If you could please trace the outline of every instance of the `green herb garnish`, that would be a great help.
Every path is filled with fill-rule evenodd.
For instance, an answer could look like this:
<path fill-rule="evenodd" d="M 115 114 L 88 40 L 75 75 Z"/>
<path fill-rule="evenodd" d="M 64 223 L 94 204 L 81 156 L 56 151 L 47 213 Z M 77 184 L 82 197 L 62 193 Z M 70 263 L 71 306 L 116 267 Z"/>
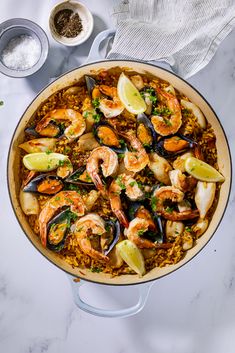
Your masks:
<path fill-rule="evenodd" d="M 2 105 L 3 107 L 4 103 L 1 99 L 0 104 L 1 107 Z"/>
<path fill-rule="evenodd" d="M 99 98 L 96 98 L 92 100 L 92 105 L 96 108 L 98 108 L 100 104 L 100 102 Z"/>
<path fill-rule="evenodd" d="M 127 189 L 126 188 L 125 184 L 123 183 L 121 175 L 120 177 L 119 175 L 116 179 L 116 181 L 119 187 L 123 190 Z"/>
<path fill-rule="evenodd" d="M 155 212 L 157 209 L 158 198 L 154 196 L 152 196 L 151 201 L 151 206 L 153 211 Z"/>
<path fill-rule="evenodd" d="M 102 272 L 102 269 L 98 267 L 92 267 L 90 268 L 91 272 L 95 273 L 99 273 Z"/>
<path fill-rule="evenodd" d="M 166 209 L 166 212 L 171 213 L 174 211 L 174 207 L 168 207 L 170 206 L 166 207 L 165 211 Z"/>

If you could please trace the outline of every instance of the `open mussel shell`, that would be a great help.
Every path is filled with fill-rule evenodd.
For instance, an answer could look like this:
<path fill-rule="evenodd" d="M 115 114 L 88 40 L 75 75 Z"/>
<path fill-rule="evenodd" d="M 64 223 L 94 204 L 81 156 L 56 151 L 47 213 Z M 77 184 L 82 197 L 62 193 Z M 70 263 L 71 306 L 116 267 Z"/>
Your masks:
<path fill-rule="evenodd" d="M 57 124 L 53 122 L 50 122 L 46 128 L 39 132 L 36 130 L 36 126 L 32 126 L 28 128 L 25 129 L 25 133 L 26 133 L 29 135 L 31 135 L 38 138 L 41 137 L 48 137 L 57 138 L 62 136 L 64 132 L 64 128 L 62 124 Z"/>
<path fill-rule="evenodd" d="M 194 140 L 190 139 L 190 138 L 180 134 L 177 134 L 177 135 L 165 137 L 160 139 L 155 145 L 154 148 L 156 152 L 160 155 L 165 158 L 173 158 L 178 155 L 182 154 L 191 149 L 195 147 L 197 144 Z"/>
<path fill-rule="evenodd" d="M 54 251 L 60 251 L 64 246 L 67 235 L 70 228 L 71 223 L 71 219 L 74 214 L 69 210 L 71 209 L 66 209 L 53 218 L 47 225 L 47 248 Z"/>
<path fill-rule="evenodd" d="M 23 189 L 24 192 L 31 192 L 48 195 L 53 195 L 57 193 L 62 190 L 64 186 L 63 182 L 61 178 L 55 175 L 42 174 L 38 176 L 30 180 L 30 181 Z"/>
<path fill-rule="evenodd" d="M 92 92 L 94 88 L 97 84 L 96 80 L 90 76 L 86 75 L 85 76 L 85 80 L 88 92 L 90 96 L 92 96 Z"/>
<path fill-rule="evenodd" d="M 94 185 L 91 178 L 90 177 L 87 173 L 86 170 L 86 166 L 82 166 L 79 168 L 68 177 L 65 180 L 66 184 L 67 183 L 78 185 L 83 185 L 90 186 Z"/>
<path fill-rule="evenodd" d="M 151 122 L 147 116 L 143 113 L 137 115 L 137 129 L 136 134 L 138 138 L 142 143 L 146 149 L 150 150 L 154 148 L 156 142 L 157 136 L 157 135 Z"/>
<path fill-rule="evenodd" d="M 115 221 L 115 222 L 111 220 L 107 220 L 105 223 L 105 227 L 107 232 L 110 236 L 110 241 L 107 245 L 107 246 L 103 251 L 104 255 L 107 255 L 114 247 L 118 241 L 120 236 L 121 230 L 120 224 L 118 220 Z"/>
<path fill-rule="evenodd" d="M 165 238 L 164 233 L 162 221 L 161 217 L 156 214 L 152 213 L 149 208 L 145 203 L 135 202 L 133 202 L 129 207 L 129 212 L 128 212 L 130 220 L 131 220 L 137 217 L 147 219 L 149 222 L 149 230 L 142 235 L 147 239 L 153 242 L 159 243 L 163 243 Z"/>
<path fill-rule="evenodd" d="M 96 139 L 100 145 L 102 145 L 106 146 L 110 148 L 117 153 L 124 153 L 126 150 L 126 145 L 124 141 L 119 137 L 117 133 L 113 128 L 112 126 L 105 122 L 101 122 L 96 124 L 95 124 L 93 128 L 93 133 Z"/>

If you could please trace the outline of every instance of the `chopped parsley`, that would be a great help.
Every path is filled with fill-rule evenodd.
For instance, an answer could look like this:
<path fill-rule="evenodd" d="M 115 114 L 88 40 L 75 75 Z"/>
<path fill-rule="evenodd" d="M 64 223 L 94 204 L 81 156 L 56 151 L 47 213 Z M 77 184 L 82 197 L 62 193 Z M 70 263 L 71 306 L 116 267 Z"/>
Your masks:
<path fill-rule="evenodd" d="M 83 114 L 84 119 L 85 118 L 88 118 L 89 116 L 89 112 L 87 111 L 86 110 Z"/>
<path fill-rule="evenodd" d="M 155 212 L 157 209 L 158 198 L 154 196 L 151 198 L 151 206 L 153 211 Z"/>
<path fill-rule="evenodd" d="M 138 236 L 142 236 L 144 234 L 145 230 L 142 229 L 138 231 Z"/>
<path fill-rule="evenodd" d="M 98 108 L 100 104 L 100 102 L 99 98 L 96 98 L 92 100 L 92 105 L 96 108 Z"/>
<path fill-rule="evenodd" d="M 94 121 L 98 123 L 99 122 L 101 118 L 101 114 L 97 113 L 98 114 L 93 114 L 93 117 Z"/>
<path fill-rule="evenodd" d="M 3 106 L 4 104 L 4 103 L 1 99 L 0 101 L 0 106 Z"/>
<path fill-rule="evenodd" d="M 122 180 L 122 177 L 120 176 L 118 176 L 116 180 L 117 183 L 119 187 L 123 190 L 127 189 L 126 188 L 125 185 Z"/>
<path fill-rule="evenodd" d="M 99 273 L 102 272 L 102 269 L 98 267 L 92 267 L 90 268 L 91 272 L 95 273 Z"/>
<path fill-rule="evenodd" d="M 193 232 L 192 231 L 191 227 L 187 227 L 189 226 L 185 227 L 185 231 L 189 232 Z"/>
<path fill-rule="evenodd" d="M 106 232 L 109 233 L 111 232 L 111 225 L 106 223 L 105 228 Z"/>
<path fill-rule="evenodd" d="M 124 158 L 124 153 L 119 153 L 118 156 L 118 158 Z"/>
<path fill-rule="evenodd" d="M 59 201 L 60 199 L 59 195 L 58 197 L 57 195 L 55 198 L 55 201 Z"/>
<path fill-rule="evenodd" d="M 74 184 L 68 184 L 68 186 L 66 186 L 66 189 L 68 190 L 77 191 L 80 195 L 81 192 L 79 186 Z"/>
<path fill-rule="evenodd" d="M 174 207 L 168 207 L 170 206 L 166 207 L 165 211 L 166 209 L 166 212 L 171 213 L 174 211 Z"/>
<path fill-rule="evenodd" d="M 51 150 L 47 150 L 45 153 L 48 155 L 52 153 L 52 151 Z"/>
<path fill-rule="evenodd" d="M 161 107 L 163 108 L 154 108 L 153 113 L 151 114 L 156 115 L 157 115 L 161 116 L 166 117 L 170 116 L 172 113 L 172 111 L 166 107 Z"/>
<path fill-rule="evenodd" d="M 128 184 L 132 187 L 136 184 L 136 181 L 133 181 Z"/>

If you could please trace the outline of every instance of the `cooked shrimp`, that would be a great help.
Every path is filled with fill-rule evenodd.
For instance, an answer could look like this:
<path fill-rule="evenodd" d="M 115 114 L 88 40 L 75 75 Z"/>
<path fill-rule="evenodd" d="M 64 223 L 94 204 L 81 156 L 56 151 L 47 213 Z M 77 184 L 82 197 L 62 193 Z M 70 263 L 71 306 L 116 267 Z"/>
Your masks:
<path fill-rule="evenodd" d="M 92 247 L 91 240 L 92 235 L 102 236 L 106 231 L 105 228 L 105 223 L 103 219 L 97 214 L 93 213 L 90 213 L 76 221 L 75 224 L 75 229 L 74 233 L 76 236 L 80 247 L 83 252 L 93 258 L 98 260 L 109 261 L 109 258 L 97 250 L 96 250 Z"/>
<path fill-rule="evenodd" d="M 190 176 L 187 176 L 181 172 L 182 171 L 175 169 L 177 170 L 172 170 L 169 172 L 169 176 L 171 181 L 171 185 L 174 187 L 175 187 L 184 192 L 186 192 L 194 189 L 197 183 L 197 181 L 194 177 Z"/>
<path fill-rule="evenodd" d="M 178 189 L 171 186 L 168 186 L 164 187 L 159 187 L 161 188 L 155 190 L 153 194 L 152 202 L 154 205 L 154 211 L 155 211 L 159 214 L 160 214 L 165 218 L 169 220 L 176 221 L 191 219 L 195 218 L 199 216 L 199 211 L 197 210 L 188 210 L 181 212 L 174 210 L 173 210 L 169 207 L 165 207 L 165 202 L 168 200 L 172 202 L 179 202 L 183 201 L 184 197 L 184 193 Z"/>
<path fill-rule="evenodd" d="M 137 217 L 136 216 L 130 223 L 127 229 L 124 230 L 124 235 L 128 237 L 127 238 L 133 242 L 140 248 L 154 248 L 156 245 L 154 243 L 147 239 L 141 237 L 149 228 L 149 221 L 145 219 Z"/>
<path fill-rule="evenodd" d="M 85 212 L 85 206 L 82 197 L 75 191 L 61 191 L 51 198 L 45 205 L 39 215 L 39 225 L 40 235 L 41 241 L 43 246 L 46 247 L 47 241 L 47 224 L 52 218 L 58 210 L 65 206 L 70 206 L 71 211 L 75 213 L 79 216 L 83 216 Z"/>
<path fill-rule="evenodd" d="M 117 170 L 118 166 L 118 159 L 117 155 L 113 150 L 108 147 L 104 146 L 102 146 L 93 150 L 90 155 L 87 161 L 86 169 L 88 174 L 89 174 L 97 189 L 104 195 L 106 194 L 105 188 L 99 175 L 99 168 L 101 162 L 101 167 L 104 177 L 107 177 L 115 174 Z"/>
<path fill-rule="evenodd" d="M 154 115 L 151 117 L 151 121 L 153 125 L 156 132 L 163 136 L 167 136 L 173 134 L 175 134 L 179 129 L 182 123 L 182 121 L 181 110 L 180 105 L 177 99 L 173 94 L 169 93 L 166 92 L 158 88 L 156 88 L 157 91 L 159 95 L 166 99 L 168 108 L 171 112 L 171 115 L 169 119 L 165 117 Z"/>
<path fill-rule="evenodd" d="M 148 163 L 149 163 L 149 159 L 148 155 L 145 150 L 145 149 L 139 139 L 137 138 L 133 135 L 129 133 L 130 134 L 121 134 L 125 139 L 129 141 L 133 151 L 126 151 L 124 157 L 124 162 L 126 169 L 135 173 L 140 171 L 145 168 Z"/>
<path fill-rule="evenodd" d="M 112 100 L 107 98 L 100 98 L 99 107 L 100 111 L 104 114 L 106 118 L 112 118 L 117 116 L 121 114 L 124 109 L 124 107 L 119 98 L 117 92 L 117 88 L 104 85 L 100 85 L 98 88 L 99 88 L 100 92 L 107 96 L 112 98 Z"/>
<path fill-rule="evenodd" d="M 120 195 L 123 189 L 124 190 L 125 190 L 126 195 L 133 201 L 134 201 L 143 197 L 143 192 L 139 187 L 136 181 L 130 175 L 122 174 L 121 174 L 114 180 L 112 182 L 109 188 L 109 196 L 111 207 L 112 210 L 121 223 L 124 227 L 128 227 L 129 222 L 128 221 L 122 208 L 121 200 Z"/>
<path fill-rule="evenodd" d="M 79 112 L 72 109 L 54 109 L 46 114 L 37 124 L 35 129 L 39 134 L 44 135 L 45 129 L 52 124 L 49 124 L 53 121 L 70 121 L 71 123 L 64 131 L 65 136 L 70 142 L 75 140 L 77 138 L 83 134 L 86 128 L 86 124 L 85 120 L 81 114 Z M 48 130 L 48 135 L 46 136 L 50 136 Z M 54 137 L 54 133 L 53 136 L 51 137 Z"/>

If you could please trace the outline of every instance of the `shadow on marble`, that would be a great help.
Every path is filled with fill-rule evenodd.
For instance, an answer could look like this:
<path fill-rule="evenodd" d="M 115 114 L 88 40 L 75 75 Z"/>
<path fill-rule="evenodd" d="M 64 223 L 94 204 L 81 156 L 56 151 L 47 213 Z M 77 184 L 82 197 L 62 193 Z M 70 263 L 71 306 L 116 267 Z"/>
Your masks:
<path fill-rule="evenodd" d="M 26 79 L 30 87 L 36 94 L 52 81 L 52 79 L 58 77 L 67 72 L 80 66 L 86 59 L 89 53 L 92 44 L 96 36 L 102 31 L 107 28 L 103 20 L 98 16 L 94 14 L 94 29 L 89 39 L 85 43 L 75 47 L 68 47 L 61 45 L 58 46 L 52 45 L 50 47 L 48 58 L 46 62 L 42 68 L 36 73 L 34 75 L 27 78 Z M 82 56 L 82 60 L 80 59 Z"/>

